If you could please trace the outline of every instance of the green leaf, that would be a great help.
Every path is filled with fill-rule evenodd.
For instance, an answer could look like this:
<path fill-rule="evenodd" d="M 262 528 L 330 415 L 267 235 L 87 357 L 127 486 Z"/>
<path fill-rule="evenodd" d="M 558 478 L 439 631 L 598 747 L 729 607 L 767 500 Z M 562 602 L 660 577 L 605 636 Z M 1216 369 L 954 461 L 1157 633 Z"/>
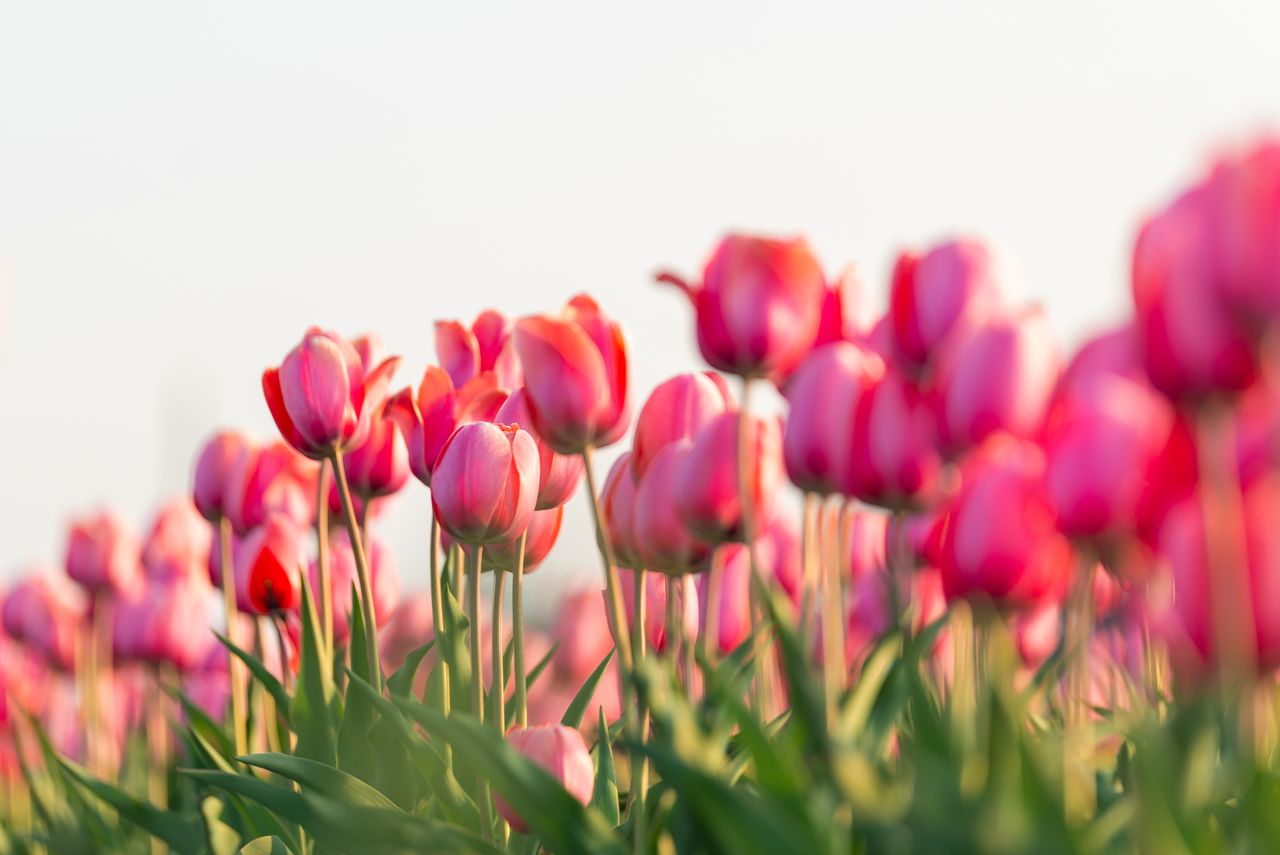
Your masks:
<path fill-rule="evenodd" d="M 279 838 L 275 836 L 264 836 L 252 840 L 240 849 L 241 855 L 294 855 L 293 851 Z"/>
<path fill-rule="evenodd" d="M 600 812 L 611 827 L 617 827 L 620 821 L 619 796 L 610 733 L 602 705 L 598 710 L 598 730 L 599 736 L 596 749 L 596 774 L 591 802 L 591 806 Z"/>
<path fill-rule="evenodd" d="M 393 694 L 406 695 L 412 691 L 412 686 L 418 669 L 423 660 L 436 643 L 436 639 L 432 638 L 408 654 L 400 668 L 388 678 L 387 683 L 389 689 Z"/>
<path fill-rule="evenodd" d="M 612 647 L 580 688 L 566 710 L 560 723 L 577 729 L 580 725 L 584 714 L 589 703 L 595 692 L 597 686 L 614 654 L 614 650 Z"/>
<path fill-rule="evenodd" d="M 452 698 L 456 700 L 470 697 L 471 669 L 468 642 L 469 621 L 451 586 L 451 579 L 454 575 L 450 570 L 456 570 L 458 562 L 450 560 L 446 565 L 441 578 L 442 598 L 441 606 L 442 634 L 436 649 L 448 667 Z M 461 555 L 456 546 L 453 552 Z"/>
<path fill-rule="evenodd" d="M 394 809 L 399 809 L 389 798 L 365 782 L 331 766 L 301 757 L 278 753 L 258 753 L 237 757 L 241 762 L 270 771 L 292 780 L 318 793 L 348 804 Z"/>
<path fill-rule="evenodd" d="M 897 633 L 890 633 L 879 642 L 865 662 L 853 689 L 845 700 L 840 711 L 836 727 L 836 738 L 847 741 L 852 740 L 861 734 L 869 719 L 877 698 L 889 675 L 895 661 L 899 660 L 901 640 Z"/>
<path fill-rule="evenodd" d="M 58 758 L 59 765 L 80 785 L 115 809 L 120 817 L 163 841 L 177 853 L 195 855 L 203 850 L 206 844 L 204 831 L 200 823 L 191 817 L 165 811 L 140 800 L 112 785 L 98 780 L 77 764 L 64 758 Z"/>
<path fill-rule="evenodd" d="M 210 796 L 201 801 L 200 810 L 207 832 L 207 844 L 210 855 L 234 855 L 240 848 L 241 838 L 234 828 L 222 820 L 223 804 L 217 797 Z"/>
<path fill-rule="evenodd" d="M 318 622 L 308 582 L 305 577 L 301 581 L 301 614 L 302 620 L 300 666 L 290 718 L 292 728 L 297 735 L 296 751 L 298 755 L 332 765 L 336 765 L 337 753 L 335 728 L 331 713 L 331 702 L 334 692 L 332 670 L 323 663 L 321 654 L 325 647 L 318 630 Z"/>
<path fill-rule="evenodd" d="M 375 718 L 374 710 L 364 694 L 347 692 L 337 740 L 338 766 L 365 781 L 371 781 L 377 769 L 378 759 L 369 748 L 369 733 Z M 349 657 L 352 671 L 362 679 L 371 682 L 362 610 L 360 606 L 357 589 L 354 582 L 351 587 L 350 634 Z"/>
<path fill-rule="evenodd" d="M 260 660 L 233 643 L 225 636 L 215 630 L 215 634 L 221 643 L 234 655 L 246 664 L 255 680 L 273 697 L 277 709 L 288 725 L 290 706 L 289 697 L 280 681 L 270 672 Z"/>
<path fill-rule="evenodd" d="M 177 686 L 164 685 L 164 689 L 179 702 L 187 716 L 188 726 L 194 731 L 198 731 L 210 745 L 226 758 L 235 752 L 231 739 L 222 727 L 217 724 L 193 701 Z"/>
<path fill-rule="evenodd" d="M 538 679 L 551 662 L 560 643 L 558 639 L 528 673 L 526 679 L 526 689 L 531 691 Z M 516 715 L 516 702 L 514 696 L 507 701 L 506 714 L 506 721 L 511 722 L 515 721 Z"/>

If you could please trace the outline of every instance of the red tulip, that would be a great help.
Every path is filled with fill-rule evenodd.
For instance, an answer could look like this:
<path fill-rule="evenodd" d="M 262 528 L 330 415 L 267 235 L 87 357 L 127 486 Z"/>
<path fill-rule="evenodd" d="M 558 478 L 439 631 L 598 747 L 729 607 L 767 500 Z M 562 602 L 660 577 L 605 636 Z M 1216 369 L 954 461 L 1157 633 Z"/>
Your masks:
<path fill-rule="evenodd" d="M 549 554 L 559 535 L 563 517 L 563 505 L 544 510 L 534 510 L 525 533 L 525 544 L 523 572 L 527 573 L 536 570 Z M 518 536 L 511 540 L 496 542 L 485 548 L 484 557 L 484 569 L 514 572 L 519 558 L 520 541 Z"/>
<path fill-rule="evenodd" d="M 236 532 L 243 535 L 262 524 L 272 512 L 283 514 L 299 527 L 309 527 L 316 516 L 317 489 L 316 482 L 318 475 L 316 466 L 280 440 L 275 440 L 239 456 L 239 461 L 227 480 L 223 511 Z"/>
<path fill-rule="evenodd" d="M 334 639 L 339 644 L 345 644 L 350 634 L 349 616 L 353 587 L 359 595 L 359 588 L 355 560 L 348 534 L 345 529 L 335 529 L 331 534 L 329 555 L 331 594 L 334 604 Z M 374 603 L 374 612 L 379 629 L 392 620 L 396 613 L 400 595 L 400 580 L 397 572 L 393 553 L 377 536 L 371 535 L 363 542 L 369 562 L 370 580 Z M 313 592 L 319 591 L 321 583 L 318 564 L 313 561 L 309 567 L 308 579 Z"/>
<path fill-rule="evenodd" d="M 621 328 L 601 313 L 593 299 L 581 294 L 571 300 L 561 315 L 524 317 L 516 324 L 515 343 L 525 374 L 525 389 L 534 429 L 554 450 L 564 454 L 577 454 L 589 447 L 604 447 L 620 439 L 629 423 L 627 391 L 627 355 Z"/>
<path fill-rule="evenodd" d="M 883 376 L 884 366 L 880 359 L 850 342 L 836 342 L 814 350 L 800 363 L 789 381 L 786 393 L 790 408 L 784 432 L 783 448 L 787 472 L 793 482 L 804 491 L 826 495 L 852 492 L 853 486 L 850 479 L 854 428 L 858 404 L 865 393 Z"/>
<path fill-rule="evenodd" d="M 585 742 L 578 730 L 557 724 L 514 728 L 506 736 L 508 744 L 523 756 L 541 767 L 572 796 L 584 805 L 590 801 L 594 785 L 594 768 Z M 524 819 L 495 792 L 495 802 L 499 815 L 509 823 L 513 831 L 524 834 L 530 830 Z"/>
<path fill-rule="evenodd" d="M 68 672 L 74 667 L 79 626 L 86 618 L 86 604 L 80 590 L 47 568 L 40 567 L 33 570 L 7 593 L 0 612 L 5 633 L 15 641 L 22 643 L 42 657 L 50 666 Z"/>
<path fill-rule="evenodd" d="M 515 538 L 528 527 L 535 505 L 539 474 L 537 447 L 529 433 L 512 426 L 478 422 L 460 426 L 441 450 L 433 479 L 432 500 L 437 520 L 452 537 L 467 545 L 486 545 Z"/>
<path fill-rule="evenodd" d="M 984 323 L 1000 305 L 1001 289 L 993 254 L 983 243 L 970 239 L 956 239 L 939 244 L 922 255 L 906 252 L 899 257 L 893 275 L 890 298 L 890 315 L 895 346 L 898 355 L 917 366 L 923 366 L 949 340 Z"/>
<path fill-rule="evenodd" d="M 601 491 L 600 502 L 604 525 L 613 550 L 615 560 L 620 567 L 639 568 L 644 566 L 644 560 L 641 556 L 635 532 L 635 513 L 637 486 L 631 463 L 634 454 L 628 450 L 618 457 L 609 472 Z"/>
<path fill-rule="evenodd" d="M 851 439 L 853 446 L 850 485 L 859 499 L 893 509 L 912 509 L 930 501 L 937 495 L 942 462 L 938 449 L 936 412 L 937 404 L 932 393 L 894 366 L 890 366 L 884 376 L 860 397 L 855 425 Z"/>
<path fill-rule="evenodd" d="M 720 242 L 704 269 L 701 286 L 691 284 L 670 273 L 659 274 L 658 280 L 679 286 L 693 303 L 696 315 L 697 338 L 702 355 L 712 367 L 741 377 L 786 375 L 816 341 L 828 291 L 822 270 L 804 239 L 780 240 L 730 234 Z"/>
<path fill-rule="evenodd" d="M 675 500 L 681 517 L 692 533 L 712 543 L 742 540 L 745 534 L 738 471 L 738 413 L 726 412 L 708 423 L 698 434 L 688 459 L 680 472 Z M 747 461 L 747 493 L 752 504 L 750 511 L 755 532 L 764 532 L 772 522 L 784 477 L 780 423 L 777 419 L 750 416 L 746 428 Z"/>
<path fill-rule="evenodd" d="M 141 558 L 145 574 L 153 580 L 164 581 L 203 581 L 208 563 L 212 537 L 211 529 L 189 499 L 183 496 L 166 504 L 158 514 L 144 544 Z"/>
<path fill-rule="evenodd" d="M 376 365 L 364 365 L 359 350 L 338 334 L 312 327 L 297 347 L 289 353 L 279 368 L 270 368 L 263 374 L 262 383 L 268 406 L 285 440 L 302 454 L 315 459 L 325 458 L 336 451 L 344 452 L 361 444 L 367 435 L 371 419 L 381 407 L 386 395 L 386 387 L 399 362 L 398 358 L 387 359 Z M 367 344 L 365 354 L 371 356 L 374 348 Z"/>
<path fill-rule="evenodd" d="M 416 393 L 406 388 L 397 393 L 389 403 L 389 415 L 396 421 L 407 444 L 410 469 L 419 480 L 429 487 L 440 451 L 458 426 L 478 421 L 492 421 L 508 395 L 499 385 L 496 374 L 488 372 L 477 375 L 456 391 L 449 376 L 443 369 L 433 366 L 427 368 Z"/>
<path fill-rule="evenodd" d="M 67 575 L 93 595 L 108 593 L 115 594 L 126 593 L 136 588 L 141 582 L 140 546 L 134 533 L 122 517 L 110 510 L 103 510 L 73 521 L 70 528 L 65 564 Z"/>
<path fill-rule="evenodd" d="M 197 460 L 193 481 L 193 496 L 196 507 L 204 518 L 213 522 L 224 516 L 229 484 L 233 473 L 240 465 L 241 457 L 254 451 L 255 443 L 247 434 L 237 431 L 224 431 L 215 435 L 204 445 Z"/>
<path fill-rule="evenodd" d="M 669 444 L 660 451 L 635 489 L 632 531 L 639 566 L 670 575 L 678 575 L 703 569 L 712 549 L 711 545 L 692 534 L 684 522 L 678 507 L 682 476 L 692 464 L 693 444 L 688 440 L 679 440 Z"/>
<path fill-rule="evenodd" d="M 632 474 L 637 481 L 644 475 L 653 459 L 661 449 L 671 442 L 681 439 L 693 439 L 699 430 L 717 416 L 734 408 L 733 395 L 723 377 L 713 372 L 679 374 L 658 385 L 650 395 L 637 416 L 633 443 Z"/>
<path fill-rule="evenodd" d="M 540 511 L 548 510 L 562 505 L 572 497 L 583 475 L 583 460 L 578 456 L 560 454 L 539 436 L 533 426 L 533 418 L 528 406 L 527 394 L 522 387 L 514 391 L 498 411 L 494 419 L 498 423 L 516 425 L 527 431 L 536 442 L 540 465 L 539 488 L 536 509 Z"/>
<path fill-rule="evenodd" d="M 482 372 L 494 372 L 501 388 L 512 389 L 522 385 L 521 369 L 512 338 L 512 323 L 499 312 L 490 309 L 481 313 L 469 328 L 456 321 L 436 321 L 435 326 L 436 350 L 440 364 L 449 375 L 455 387 L 460 388 Z"/>
<path fill-rule="evenodd" d="M 1072 569 L 1072 554 L 1068 541 L 1058 532 L 1044 482 L 1046 463 L 1043 452 L 1033 444 L 1000 435 L 992 438 L 966 465 L 961 490 L 951 505 L 942 546 L 942 579 L 948 599 L 980 595 L 1000 606 L 1022 608 L 1064 592 Z"/>
<path fill-rule="evenodd" d="M 1023 438 L 1034 437 L 1039 430 L 1060 369 L 1059 355 L 1053 345 L 1048 320 L 1039 308 L 1032 309 L 993 320 L 966 337 L 954 350 L 940 355 L 938 369 L 942 408 L 940 424 L 943 441 L 953 453 L 962 452 L 979 444 L 998 430 Z"/>
<path fill-rule="evenodd" d="M 818 332 L 812 347 L 817 348 L 835 342 L 844 341 L 861 342 L 870 334 L 875 324 L 870 304 L 866 297 L 866 287 L 851 265 L 845 269 L 833 280 L 829 282 L 822 308 Z"/>
<path fill-rule="evenodd" d="M 303 564 L 303 554 L 299 531 L 290 519 L 274 512 L 266 520 L 264 524 L 245 537 L 234 556 L 238 598 L 241 610 L 255 614 L 268 614 L 295 608 L 298 601 L 298 580 Z"/>

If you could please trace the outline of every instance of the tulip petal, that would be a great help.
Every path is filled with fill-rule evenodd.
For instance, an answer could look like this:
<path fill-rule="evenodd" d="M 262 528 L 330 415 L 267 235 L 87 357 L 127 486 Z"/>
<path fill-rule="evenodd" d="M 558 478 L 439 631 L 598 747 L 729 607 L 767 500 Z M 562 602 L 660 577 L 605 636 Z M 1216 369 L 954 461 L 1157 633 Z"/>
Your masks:
<path fill-rule="evenodd" d="M 435 339 L 437 356 L 441 365 L 451 379 L 455 388 L 460 388 L 481 370 L 481 355 L 475 335 L 458 321 L 451 320 L 435 322 Z"/>

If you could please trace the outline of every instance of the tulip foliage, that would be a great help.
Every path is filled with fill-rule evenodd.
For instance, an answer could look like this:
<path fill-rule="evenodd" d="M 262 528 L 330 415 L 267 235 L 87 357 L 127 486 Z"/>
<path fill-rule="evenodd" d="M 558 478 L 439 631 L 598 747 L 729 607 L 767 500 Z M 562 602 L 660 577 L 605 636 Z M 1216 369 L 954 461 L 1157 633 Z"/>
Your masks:
<path fill-rule="evenodd" d="M 561 309 L 514 320 L 496 311 L 435 324 L 437 361 L 399 391 L 380 340 L 311 328 L 260 381 L 278 436 L 219 431 L 196 455 L 190 495 L 167 500 L 144 530 L 108 508 L 72 520 L 61 568 L 33 564 L 0 598 L 0 852 L 348 853 L 448 852 L 605 853 L 1280 851 L 1280 324 L 1280 143 L 1263 142 L 1224 157 L 1136 231 L 1131 276 L 1133 315 L 1070 352 L 1057 347 L 1044 310 L 1019 303 L 991 244 L 963 236 L 899 254 L 880 319 L 851 271 L 829 276 L 806 241 L 730 234 L 713 249 L 699 279 L 661 272 L 686 298 L 702 360 L 635 401 L 624 327 L 591 297 L 574 296 Z M 393 553 L 381 530 L 382 509 L 404 491 L 426 489 L 421 561 Z M 599 569 L 598 585 L 562 591 L 552 619 L 526 626 L 524 591 L 570 561 Z M 573 513 L 592 526 L 595 543 L 568 543 Z"/>

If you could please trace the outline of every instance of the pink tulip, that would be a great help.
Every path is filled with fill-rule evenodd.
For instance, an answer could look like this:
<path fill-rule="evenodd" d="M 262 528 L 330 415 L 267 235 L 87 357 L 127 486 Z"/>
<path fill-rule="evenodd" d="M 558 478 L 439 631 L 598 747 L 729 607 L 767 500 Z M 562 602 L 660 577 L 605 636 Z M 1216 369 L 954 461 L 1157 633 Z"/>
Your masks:
<path fill-rule="evenodd" d="M 430 591 L 408 592 L 400 601 L 386 628 L 378 637 L 385 669 L 389 672 L 400 667 L 409 653 L 435 637 Z"/>
<path fill-rule="evenodd" d="M 194 702 L 196 706 L 214 721 L 220 723 L 224 721 L 230 699 L 230 688 L 227 650 L 219 644 L 211 645 L 203 662 L 195 669 L 184 675 L 182 686 L 183 693 Z"/>
<path fill-rule="evenodd" d="M 557 724 L 515 728 L 506 735 L 508 744 L 527 759 L 542 767 L 561 786 L 585 806 L 590 800 L 594 784 L 594 769 L 585 741 L 576 729 Z M 495 792 L 495 802 L 499 815 L 509 823 L 513 831 L 524 833 L 530 830 L 524 819 Z"/>
<path fill-rule="evenodd" d="M 712 372 L 679 374 L 658 385 L 650 395 L 637 416 L 633 443 L 632 474 L 637 481 L 644 475 L 653 459 L 667 444 L 682 439 L 693 439 L 701 428 L 717 416 L 733 409 L 734 401 L 733 395 L 723 377 Z"/>
<path fill-rule="evenodd" d="M 69 534 L 65 564 L 67 575 L 92 595 L 128 593 L 139 586 L 142 578 L 139 542 L 127 522 L 113 511 L 103 510 L 72 521 Z"/>
<path fill-rule="evenodd" d="M 514 390 L 493 419 L 499 423 L 516 425 L 529 432 L 537 444 L 540 466 L 539 486 L 536 510 L 545 511 L 562 505 L 571 498 L 583 476 L 583 461 L 579 456 L 559 454 L 537 434 L 533 426 L 533 418 L 528 406 L 528 398 L 524 388 Z"/>
<path fill-rule="evenodd" d="M 181 497 L 166 504 L 157 515 L 143 547 L 141 559 L 145 573 L 150 579 L 158 581 L 203 581 L 206 574 L 212 537 L 211 529 L 189 498 Z"/>
<path fill-rule="evenodd" d="M 2 615 L 5 633 L 15 641 L 22 643 L 41 656 L 48 665 L 63 671 L 69 671 L 74 667 L 79 626 L 86 620 L 86 602 L 80 591 L 61 576 L 42 567 L 35 569 L 9 591 L 4 600 Z"/>
<path fill-rule="evenodd" d="M 557 506 L 546 510 L 535 510 L 525 531 L 523 572 L 528 573 L 537 569 L 545 559 L 553 547 L 559 535 L 563 518 L 563 506 Z M 486 548 L 483 556 L 485 569 L 514 572 L 519 558 L 520 540 L 518 536 L 514 539 L 493 543 Z"/>
<path fill-rule="evenodd" d="M 490 309 L 481 313 L 469 328 L 456 321 L 436 321 L 435 326 L 436 349 L 440 364 L 451 378 L 455 387 L 460 388 L 481 372 L 494 372 L 501 388 L 512 389 L 522 385 L 521 369 L 512 338 L 512 323 L 499 312 Z"/>
<path fill-rule="evenodd" d="M 891 365 L 884 376 L 860 397 L 855 425 L 850 441 L 853 445 L 850 482 L 856 496 L 867 502 L 897 510 L 912 509 L 932 501 L 939 491 L 942 461 L 938 450 L 936 398 L 930 391 Z"/>
<path fill-rule="evenodd" d="M 243 539 L 235 554 L 235 566 L 237 597 L 241 610 L 253 614 L 267 614 L 296 608 L 298 601 L 298 578 L 303 566 L 303 553 L 300 532 L 293 522 L 283 515 L 272 513 L 263 524 Z"/>
<path fill-rule="evenodd" d="M 335 452 L 344 452 L 364 443 L 372 419 L 385 401 L 387 385 L 399 362 L 398 358 L 388 359 L 376 365 L 365 365 L 357 348 L 338 334 L 313 327 L 308 330 L 301 343 L 287 355 L 281 366 L 264 371 L 262 382 L 267 403 L 284 439 L 299 452 L 314 459 L 322 459 Z M 372 356 L 374 347 L 366 346 L 365 355 Z"/>
<path fill-rule="evenodd" d="M 722 240 L 705 266 L 701 285 L 690 284 L 672 273 L 661 273 L 657 280 L 678 286 L 692 302 L 696 316 L 697 339 L 704 359 L 713 367 L 740 377 L 786 375 L 815 342 L 828 289 L 821 268 L 804 239 L 780 240 L 732 234 Z"/>
<path fill-rule="evenodd" d="M 674 580 L 657 573 L 647 573 L 645 579 L 645 634 L 649 648 L 660 653 L 668 650 L 668 643 L 674 641 L 673 634 L 667 624 L 667 599 L 671 583 L 676 586 L 678 624 L 685 639 L 695 640 L 698 635 L 699 607 L 696 589 L 681 579 Z M 634 624 L 636 617 L 634 571 L 620 570 L 621 587 L 628 623 Z"/>
<path fill-rule="evenodd" d="M 851 517 L 849 533 L 850 576 L 854 579 L 888 568 L 890 539 L 893 535 L 890 529 L 890 517 L 882 512 L 870 509 L 845 510 Z M 913 513 L 905 518 L 909 520 L 919 519 L 922 515 Z"/>
<path fill-rule="evenodd" d="M 713 419 L 696 436 L 689 457 L 679 473 L 675 498 L 681 518 L 694 535 L 712 543 L 742 540 L 745 535 L 739 478 L 738 413 L 726 412 Z M 746 493 L 751 503 L 749 510 L 755 533 L 766 531 L 777 511 L 777 500 L 785 477 L 782 456 L 781 425 L 777 419 L 749 416 L 745 430 L 747 451 Z"/>
<path fill-rule="evenodd" d="M 948 599 L 982 596 L 1001 607 L 1022 608 L 1062 593 L 1069 580 L 1073 558 L 1069 544 L 1057 530 L 1044 481 L 1046 465 L 1044 454 L 1037 446 L 998 434 L 976 453 L 964 470 L 961 491 L 952 503 L 944 537 L 941 571 Z"/>
<path fill-rule="evenodd" d="M 169 664 L 184 672 L 194 668 L 204 661 L 216 641 L 208 625 L 210 592 L 204 584 L 197 585 L 185 580 L 164 582 L 153 582 L 137 594 L 116 601 L 113 611 L 113 648 L 118 659 L 156 664 Z"/>
<path fill-rule="evenodd" d="M 697 591 L 700 608 L 700 637 L 710 637 L 720 654 L 729 654 L 740 646 L 750 635 L 754 625 L 751 613 L 751 570 L 746 545 L 730 542 L 719 547 L 709 572 L 697 577 Z M 708 636 L 713 622 L 715 627 L 714 636 Z"/>
<path fill-rule="evenodd" d="M 1224 295 L 1231 306 L 1260 328 L 1274 327 L 1280 315 L 1280 225 L 1280 140 L 1273 138 L 1261 141 L 1221 159 L 1205 183 L 1207 217 L 1205 223 L 1214 289 Z"/>
<path fill-rule="evenodd" d="M 599 497 L 604 524 L 617 564 L 622 567 L 637 568 L 644 566 L 644 560 L 641 556 L 635 533 L 635 509 L 637 486 L 632 470 L 632 451 L 626 451 L 616 459 L 607 476 Z"/>
<path fill-rule="evenodd" d="M 979 444 L 998 430 L 1023 438 L 1031 438 L 1039 432 L 1060 368 L 1060 362 L 1046 316 L 1039 308 L 1033 308 L 990 321 L 963 339 L 953 350 L 939 354 L 939 386 L 942 402 L 940 425 L 943 441 L 954 455 Z"/>
<path fill-rule="evenodd" d="M 602 592 L 596 588 L 571 593 L 561 601 L 556 618 L 551 624 L 551 640 L 556 646 L 551 668 L 558 682 L 579 687 L 584 682 L 614 645 Z"/>
<path fill-rule="evenodd" d="M 508 393 L 500 387 L 497 376 L 489 371 L 479 374 L 459 389 L 455 389 L 449 375 L 439 367 L 432 366 L 427 368 L 416 392 L 406 388 L 395 394 L 389 404 L 389 414 L 398 424 L 408 447 L 410 469 L 421 482 L 429 486 L 441 450 L 457 427 L 476 421 L 492 421 L 506 399 Z"/>
<path fill-rule="evenodd" d="M 628 378 L 626 347 L 620 326 L 602 314 L 593 299 L 581 294 L 572 299 L 561 314 L 525 317 L 516 324 L 515 343 L 525 374 L 525 390 L 534 430 L 555 450 L 564 454 L 577 454 L 589 447 L 604 447 L 620 439 L 629 424 L 627 388 Z"/>
<path fill-rule="evenodd" d="M 515 538 L 529 526 L 537 495 L 539 464 L 536 444 L 528 432 L 506 425 L 478 422 L 458 427 L 441 451 L 433 478 L 432 501 L 436 516 L 443 528 L 458 541 L 470 545 L 486 545 Z"/>
<path fill-rule="evenodd" d="M 693 466 L 693 444 L 688 440 L 679 440 L 664 447 L 652 461 L 648 470 L 635 489 L 632 532 L 640 566 L 670 575 L 677 575 L 702 570 L 712 550 L 711 545 L 696 536 L 689 530 L 679 509 L 684 474 Z"/>
<path fill-rule="evenodd" d="M 890 298 L 890 315 L 896 353 L 916 366 L 924 366 L 947 341 L 983 324 L 1000 305 L 1001 288 L 994 259 L 990 250 L 980 241 L 962 238 L 938 244 L 922 255 L 906 252 L 899 257 L 893 275 Z"/>
<path fill-rule="evenodd" d="M 801 539 L 789 517 L 779 514 L 757 540 L 756 544 L 758 564 L 766 571 L 772 570 L 773 580 L 786 595 L 794 607 L 798 607 L 801 601 L 803 582 L 803 571 Z"/>
<path fill-rule="evenodd" d="M 869 651 L 872 645 L 895 624 L 889 574 L 882 570 L 867 574 L 855 580 L 851 594 L 851 604 L 847 614 L 845 658 L 854 672 L 860 667 L 859 662 Z M 913 630 L 918 633 L 942 616 L 947 611 L 939 571 L 928 569 L 910 575 L 898 594 L 900 607 L 908 612 Z M 819 640 L 815 645 L 817 661 L 822 662 L 822 646 Z M 940 636 L 939 645 L 944 643 Z"/>
<path fill-rule="evenodd" d="M 343 463 L 350 490 L 356 496 L 366 501 L 391 495 L 403 488 L 410 476 L 409 453 L 404 437 L 397 422 L 389 416 L 388 405 L 384 404 L 383 409 L 372 419 L 365 441 L 344 454 Z M 336 482 L 331 481 L 331 489 L 337 493 Z"/>
<path fill-rule="evenodd" d="M 223 510 L 236 533 L 243 535 L 261 525 L 273 513 L 283 514 L 299 527 L 309 527 L 316 516 L 317 489 L 316 482 L 318 474 L 316 465 L 300 455 L 281 440 L 273 440 L 240 456 L 227 481 Z"/>
<path fill-rule="evenodd" d="M 339 644 L 345 644 L 350 636 L 350 611 L 353 587 L 359 595 L 359 588 L 355 560 L 348 534 L 345 529 L 337 528 L 330 533 L 329 556 L 331 591 L 334 604 L 334 639 Z M 369 562 L 370 580 L 374 603 L 374 611 L 379 630 L 395 616 L 400 596 L 400 584 L 393 553 L 378 537 L 370 534 L 364 542 Z M 314 561 L 310 563 L 308 579 L 314 596 L 320 589 L 320 577 L 318 564 Z"/>
<path fill-rule="evenodd" d="M 844 341 L 861 342 L 871 333 L 876 320 L 872 314 L 865 284 L 857 275 L 855 270 L 851 265 L 829 282 L 822 308 L 817 335 L 813 344 L 814 349 L 835 342 Z"/>
<path fill-rule="evenodd" d="M 197 460 L 193 481 L 193 496 L 196 507 L 205 519 L 215 522 L 224 515 L 232 473 L 240 466 L 240 458 L 254 451 L 255 443 L 247 434 L 237 431 L 222 431 L 211 438 L 203 447 Z"/>
<path fill-rule="evenodd" d="M 801 490 L 826 495 L 851 492 L 854 485 L 850 484 L 852 441 L 858 405 L 864 394 L 883 376 L 884 366 L 880 359 L 852 343 L 840 341 L 810 351 L 792 375 L 786 392 L 790 408 L 784 434 L 784 456 L 788 475 Z"/>

